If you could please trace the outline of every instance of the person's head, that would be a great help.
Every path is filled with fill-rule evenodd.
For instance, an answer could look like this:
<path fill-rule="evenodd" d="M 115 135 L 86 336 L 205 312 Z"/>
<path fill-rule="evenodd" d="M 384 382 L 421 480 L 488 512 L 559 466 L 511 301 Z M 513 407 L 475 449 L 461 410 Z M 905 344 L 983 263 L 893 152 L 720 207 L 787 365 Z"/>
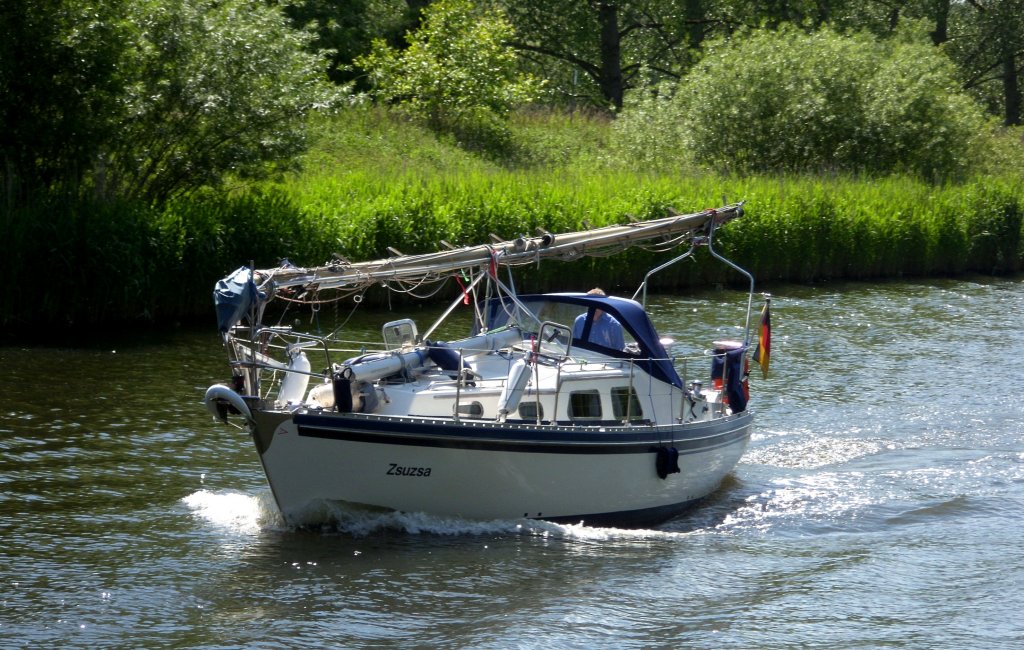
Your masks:
<path fill-rule="evenodd" d="M 588 295 L 593 295 L 606 296 L 606 293 L 601 288 L 595 287 L 587 292 Z M 596 309 L 594 315 L 594 320 L 598 320 L 604 315 L 604 311 L 600 309 Z"/>

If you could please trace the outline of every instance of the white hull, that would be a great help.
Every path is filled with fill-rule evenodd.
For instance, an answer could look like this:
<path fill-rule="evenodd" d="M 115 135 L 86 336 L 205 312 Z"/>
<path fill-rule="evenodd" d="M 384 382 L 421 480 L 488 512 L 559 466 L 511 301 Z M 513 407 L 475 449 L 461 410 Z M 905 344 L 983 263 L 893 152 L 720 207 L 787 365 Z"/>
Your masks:
<path fill-rule="evenodd" d="M 640 426 L 587 432 L 568 427 L 454 423 L 428 419 L 350 415 L 302 416 L 277 421 L 270 443 L 261 457 L 273 493 L 285 520 L 295 525 L 322 521 L 325 501 L 393 510 L 477 519 L 536 518 L 561 521 L 642 525 L 664 521 L 715 490 L 741 457 L 749 439 L 751 416 L 746 412 L 711 422 L 667 427 Z M 678 449 L 679 471 L 660 479 L 655 468 L 658 447 Z"/>

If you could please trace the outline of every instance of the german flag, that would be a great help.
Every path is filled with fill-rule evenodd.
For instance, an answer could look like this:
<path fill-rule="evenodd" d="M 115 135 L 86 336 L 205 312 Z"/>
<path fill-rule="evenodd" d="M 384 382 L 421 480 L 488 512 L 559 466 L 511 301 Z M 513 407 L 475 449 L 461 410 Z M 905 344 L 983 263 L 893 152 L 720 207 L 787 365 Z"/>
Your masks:
<path fill-rule="evenodd" d="M 754 353 L 753 358 L 761 367 L 763 378 L 767 378 L 769 373 L 769 368 L 771 348 L 770 297 L 766 297 L 765 304 L 761 312 L 759 337 L 757 346 Z"/>

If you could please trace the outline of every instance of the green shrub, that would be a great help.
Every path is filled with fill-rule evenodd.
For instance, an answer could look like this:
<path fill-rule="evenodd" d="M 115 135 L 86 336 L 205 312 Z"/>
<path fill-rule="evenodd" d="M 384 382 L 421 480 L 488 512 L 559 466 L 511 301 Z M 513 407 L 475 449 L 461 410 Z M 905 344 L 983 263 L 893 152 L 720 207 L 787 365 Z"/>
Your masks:
<path fill-rule="evenodd" d="M 421 28 L 407 35 L 408 47 L 399 51 L 382 40 L 374 41 L 372 52 L 354 62 L 368 71 L 373 85 L 373 93 L 378 99 L 395 104 L 412 114 L 424 118 L 432 130 L 460 134 L 471 133 L 488 141 L 502 138 L 507 128 L 503 121 L 514 107 L 532 100 L 539 85 L 532 78 L 518 72 L 515 51 L 507 45 L 514 32 L 511 23 L 497 7 L 477 7 L 467 0 L 440 0 L 425 7 Z"/>
<path fill-rule="evenodd" d="M 809 34 L 787 27 L 778 31 L 756 30 L 711 43 L 703 61 L 681 82 L 669 101 L 665 87 L 643 96 L 625 111 L 618 135 L 625 150 L 639 151 L 646 160 L 678 160 L 684 155 L 693 164 L 728 172 L 789 173 L 909 173 L 930 181 L 965 178 L 978 165 L 979 139 L 987 128 L 980 108 L 958 89 L 952 64 L 934 46 L 902 35 L 883 42 L 870 35 L 843 36 L 825 29 Z"/>

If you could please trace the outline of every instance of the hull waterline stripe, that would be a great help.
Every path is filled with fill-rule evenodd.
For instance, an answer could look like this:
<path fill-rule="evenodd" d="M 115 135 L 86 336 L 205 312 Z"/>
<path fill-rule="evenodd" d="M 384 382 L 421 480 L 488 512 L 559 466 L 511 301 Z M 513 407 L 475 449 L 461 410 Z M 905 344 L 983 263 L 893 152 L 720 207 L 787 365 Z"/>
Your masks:
<path fill-rule="evenodd" d="M 731 445 L 749 436 L 749 419 L 731 422 L 729 427 L 711 431 L 707 436 L 696 438 L 673 438 L 669 432 L 647 432 L 627 434 L 612 434 L 596 432 L 564 434 L 547 440 L 540 438 L 512 438 L 509 431 L 496 430 L 476 432 L 470 437 L 463 432 L 455 433 L 445 431 L 448 427 L 423 423 L 376 422 L 365 420 L 350 420 L 340 421 L 336 418 L 296 415 L 294 419 L 300 436 L 325 439 L 390 445 L 536 453 L 579 454 L 626 454 L 649 453 L 662 446 L 673 446 L 682 454 L 695 454 Z"/>
<path fill-rule="evenodd" d="M 636 510 L 580 515 L 548 517 L 540 517 L 541 520 L 564 524 L 577 524 L 582 522 L 589 526 L 610 526 L 632 528 L 658 525 L 674 517 L 691 510 L 707 497 L 694 499 L 672 504 Z"/>

